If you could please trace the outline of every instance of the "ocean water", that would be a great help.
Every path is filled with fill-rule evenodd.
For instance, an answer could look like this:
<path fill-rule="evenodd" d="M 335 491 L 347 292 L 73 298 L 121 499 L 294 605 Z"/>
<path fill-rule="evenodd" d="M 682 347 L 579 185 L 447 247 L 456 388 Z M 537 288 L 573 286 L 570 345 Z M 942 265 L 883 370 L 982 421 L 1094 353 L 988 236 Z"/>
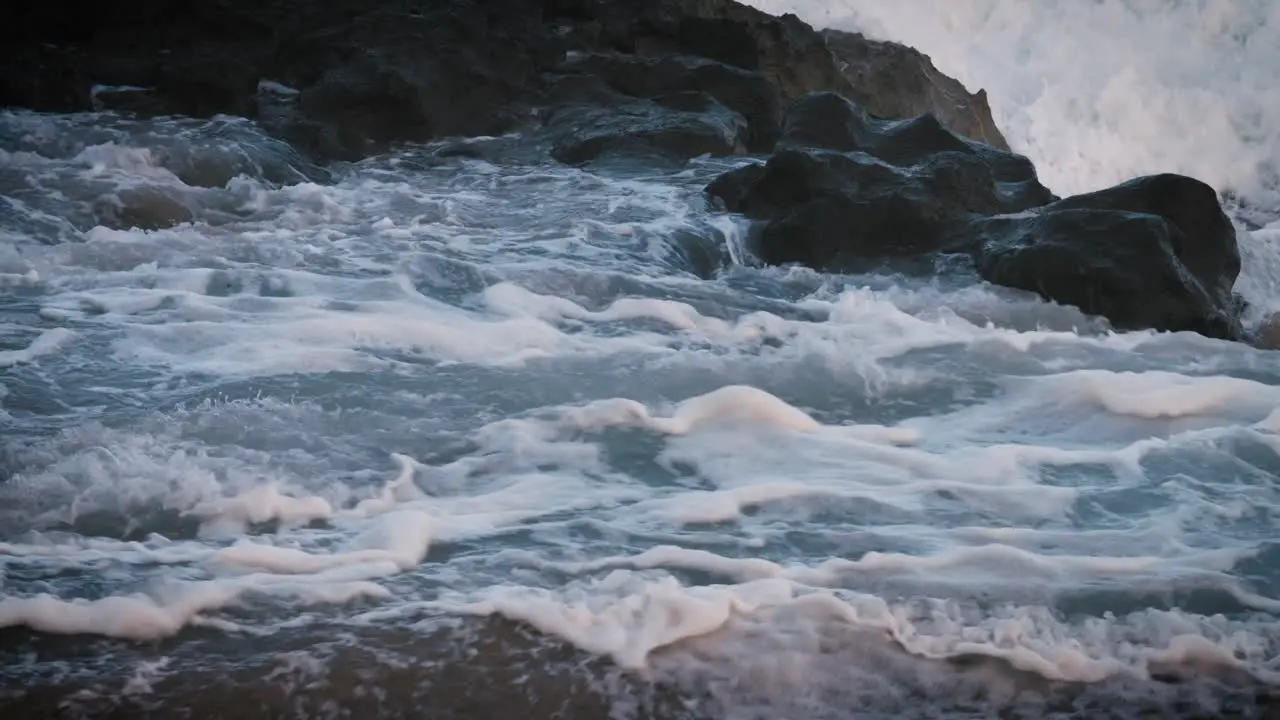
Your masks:
<path fill-rule="evenodd" d="M 46 115 L 9 111 L 0 117 L 0 706 L 16 717 L 485 717 L 824 718 L 925 717 L 1271 717 L 1280 703 L 1280 354 L 1188 334 L 1118 333 L 1074 310 L 980 283 L 964 268 L 943 264 L 935 277 L 827 275 L 754 263 L 739 221 L 707 212 L 700 188 L 738 160 L 699 159 L 678 167 L 612 161 L 574 170 L 519 152 L 520 137 L 477 139 L 484 159 L 439 156 L 439 146 L 410 147 L 354 164 L 315 168 L 241 119 L 136 121 L 108 114 Z M 756 1 L 763 8 L 914 44 L 971 87 L 985 87 L 1007 137 L 1063 195 L 1166 169 L 1198 175 L 1222 189 L 1238 222 L 1252 323 L 1280 307 L 1280 98 L 1274 78 L 1280 19 L 1272 2 Z"/>

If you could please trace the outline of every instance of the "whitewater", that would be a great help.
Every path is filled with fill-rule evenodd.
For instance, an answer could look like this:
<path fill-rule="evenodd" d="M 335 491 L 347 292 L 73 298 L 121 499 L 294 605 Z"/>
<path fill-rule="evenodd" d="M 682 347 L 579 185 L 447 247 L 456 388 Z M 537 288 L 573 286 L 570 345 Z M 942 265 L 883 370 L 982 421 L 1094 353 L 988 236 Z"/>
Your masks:
<path fill-rule="evenodd" d="M 701 188 L 744 158 L 698 159 L 676 168 L 607 161 L 577 169 L 543 162 L 490 162 L 426 146 L 318 168 L 244 119 L 131 119 L 107 113 L 53 115 L 3 110 L 0 114 L 0 708 L 71 717 L 188 709 L 192 717 L 218 717 L 233 692 L 247 716 L 437 713 L 439 717 L 871 718 L 876 717 L 1271 717 L 1280 694 L 1280 353 L 1187 333 L 1113 332 L 1104 321 L 969 276 L 830 275 L 754 262 L 741 221 L 708 211 Z M 998 126 L 1058 195 L 1093 190 L 1148 172 L 1186 172 L 1217 187 L 1238 228 L 1250 325 L 1280 310 L 1280 8 L 1267 0 L 898 0 L 754 0 L 760 9 L 919 47 L 944 72 L 988 93 Z"/>

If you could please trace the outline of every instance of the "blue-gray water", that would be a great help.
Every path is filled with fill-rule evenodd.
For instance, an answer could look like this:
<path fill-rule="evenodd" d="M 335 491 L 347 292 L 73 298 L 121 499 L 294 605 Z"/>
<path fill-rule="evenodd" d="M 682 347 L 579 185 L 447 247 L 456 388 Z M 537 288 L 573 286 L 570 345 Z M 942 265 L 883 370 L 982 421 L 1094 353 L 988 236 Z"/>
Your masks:
<path fill-rule="evenodd" d="M 699 160 L 677 169 L 620 164 L 571 169 L 502 153 L 511 138 L 482 141 L 493 159 L 436 158 L 429 146 L 326 170 L 311 167 L 240 120 L 188 121 L 0 114 L 0 634 L 0 701 L 44 692 L 72 716 L 120 698 L 172 709 L 206 676 L 254 670 L 239 686 L 250 698 L 265 685 L 323 697 L 339 671 L 391 699 L 400 683 L 429 683 L 447 663 L 492 664 L 505 646 L 441 660 L 440 643 L 488 648 L 478 617 L 506 618 L 534 629 L 511 647 L 563 641 L 601 662 L 590 685 L 622 717 L 637 701 L 604 676 L 679 685 L 701 712 L 723 717 L 869 717 L 923 711 L 960 716 L 1180 712 L 1263 714 L 1259 692 L 1280 681 L 1280 488 L 1280 365 L 1274 353 L 1188 334 L 1114 333 L 1071 310 L 977 283 L 962 269 L 942 267 L 938 277 L 838 276 L 754 266 L 735 221 L 706 211 L 700 188 L 731 163 Z M 1278 230 L 1241 233 L 1247 257 L 1259 257 Z M 166 216 L 188 221 L 165 230 L 110 229 Z M 521 677 L 536 687 L 555 662 L 538 660 Z M 438 650 L 412 651 L 415 636 Z"/>

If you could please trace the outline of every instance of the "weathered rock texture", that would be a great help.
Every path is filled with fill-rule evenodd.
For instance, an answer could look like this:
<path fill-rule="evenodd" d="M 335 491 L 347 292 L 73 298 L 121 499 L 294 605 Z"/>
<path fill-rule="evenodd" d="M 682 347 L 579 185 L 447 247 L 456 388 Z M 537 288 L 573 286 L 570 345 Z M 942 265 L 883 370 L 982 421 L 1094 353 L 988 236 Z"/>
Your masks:
<path fill-rule="evenodd" d="M 624 140 L 625 123 L 585 117 L 593 127 L 565 158 L 589 159 L 593 149 L 646 146 L 664 154 L 766 152 L 776 136 L 782 108 L 811 91 L 832 90 L 857 99 L 870 93 L 883 100 L 872 111 L 903 118 L 928 109 L 959 133 L 992 141 L 990 116 L 953 125 L 955 82 L 933 73 L 945 93 L 900 68 L 887 86 L 842 69 L 870 59 L 887 67 L 916 67 L 918 52 L 846 35 L 833 42 L 793 16 L 775 17 L 729 0 L 337 0 L 330 2 L 212 0 L 188 5 L 159 0 L 111 0 L 86 6 L 54 0 L 19 4 L 6 12 L 9 32 L 0 67 L 0 105 L 59 112 L 106 108 L 145 114 L 205 116 L 221 113 L 253 117 L 302 149 L 322 158 L 357 158 L 385 150 L 390 143 L 463 135 L 491 135 L 526 127 L 550 115 L 565 123 L 561 80 L 567 75 L 600 78 L 618 97 L 595 97 L 597 107 L 636 118 L 636 138 Z M 583 119 L 587 98 L 578 97 L 570 116 Z M 690 94 L 703 93 L 715 103 L 694 99 Z M 739 117 L 727 120 L 724 107 Z"/>
<path fill-rule="evenodd" d="M 854 271 L 891 260 L 943 253 L 970 254 L 979 274 L 992 283 L 1022 289 L 1109 319 L 1117 328 L 1192 331 L 1219 338 L 1240 338 L 1239 306 L 1231 291 L 1241 267 L 1235 232 L 1211 187 L 1178 174 L 1145 177 L 1093 193 L 1058 199 L 1039 183 L 1031 163 L 1023 157 L 954 135 L 929 114 L 902 121 L 875 120 L 851 101 L 831 93 L 815 93 L 796 102 L 786 115 L 777 149 L 765 163 L 744 166 L 720 176 L 707 187 L 712 200 L 762 223 L 755 250 L 765 263 L 797 263 L 827 271 Z"/>

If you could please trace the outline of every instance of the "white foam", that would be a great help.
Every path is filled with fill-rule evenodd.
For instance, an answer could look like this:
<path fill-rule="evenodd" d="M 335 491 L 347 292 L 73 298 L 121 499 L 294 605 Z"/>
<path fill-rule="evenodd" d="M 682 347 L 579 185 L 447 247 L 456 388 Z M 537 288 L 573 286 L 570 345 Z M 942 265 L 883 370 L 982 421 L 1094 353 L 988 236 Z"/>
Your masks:
<path fill-rule="evenodd" d="M 278 486 L 268 484 L 254 487 L 236 495 L 202 502 L 184 513 L 203 519 L 201 531 L 204 536 L 231 536 L 243 534 L 249 525 L 277 521 L 286 527 L 304 525 L 315 520 L 327 519 L 333 516 L 334 511 L 328 501 L 321 497 L 298 497 L 281 493 Z"/>
<path fill-rule="evenodd" d="M 174 173 L 163 167 L 157 154 L 149 148 L 124 146 L 111 142 L 103 144 L 87 146 L 71 160 L 87 166 L 95 175 L 111 175 L 118 179 L 143 176 L 171 184 L 181 185 L 182 183 Z"/>
<path fill-rule="evenodd" d="M 768 427 L 799 432 L 814 432 L 822 426 L 805 412 L 766 392 L 750 386 L 726 386 L 681 402 L 668 417 L 655 416 L 643 404 L 623 399 L 597 401 L 582 407 L 565 409 L 562 421 L 576 428 L 596 430 L 611 426 L 641 426 L 667 435 L 685 435 L 701 427 L 746 424 L 758 427 Z"/>
<path fill-rule="evenodd" d="M 1069 625 L 1045 607 L 1006 605 L 974 614 L 955 601 L 931 600 L 899 604 L 861 593 L 798 590 L 787 580 L 773 579 L 730 585 L 686 587 L 670 576 L 656 577 L 617 570 L 609 575 L 555 592 L 507 586 L 489 589 L 479 601 L 445 600 L 428 604 L 450 612 L 505 615 L 559 636 L 591 652 L 609 655 L 623 667 L 761 678 L 768 686 L 738 685 L 740 694 L 757 690 L 775 704 L 799 694 L 811 698 L 860 678 L 882 654 L 869 644 L 888 639 L 912 655 L 933 660 L 985 655 L 1053 680 L 1095 682 L 1111 677 L 1151 678 L 1152 673 L 1175 665 L 1242 669 L 1267 683 L 1280 679 L 1280 675 L 1267 667 L 1266 645 L 1275 627 L 1203 619 L 1174 611 L 1146 611 L 1122 618 L 1107 617 Z M 801 663 L 805 671 L 785 668 L 787 663 Z"/>
<path fill-rule="evenodd" d="M 24 625 L 43 632 L 66 634 L 94 634 L 130 640 L 154 640 L 175 635 L 188 625 L 199 622 L 204 614 L 230 606 L 248 594 L 259 593 L 288 597 L 303 603 L 341 604 L 360 597 L 387 597 L 387 590 L 376 584 L 317 575 L 304 582 L 279 580 L 268 576 L 247 576 L 241 579 L 182 583 L 162 588 L 154 595 L 139 594 L 110 596 L 95 600 L 62 600 L 47 594 L 31 597 L 9 597 L 0 599 L 0 627 Z"/>
<path fill-rule="evenodd" d="M 562 637 L 590 652 L 608 655 L 623 668 L 638 669 L 646 667 L 649 655 L 656 650 L 687 639 L 709 634 L 723 627 L 733 614 L 747 611 L 761 604 L 774 603 L 791 595 L 791 589 L 783 583 L 759 583 L 741 587 L 735 592 L 717 588 L 683 588 L 672 577 L 636 586 L 624 574 L 606 578 L 593 588 L 605 591 L 584 593 L 567 602 L 546 591 L 531 588 L 499 587 L 490 590 L 483 601 L 445 606 L 455 611 L 481 615 L 496 614 L 527 622 L 544 632 Z M 627 585 L 634 591 L 615 595 L 611 592 Z"/>
<path fill-rule="evenodd" d="M 615 556 L 588 562 L 557 564 L 567 572 L 582 573 L 617 567 L 637 569 L 676 568 L 712 573 L 741 582 L 768 579 L 785 579 L 811 586 L 840 587 L 854 580 L 895 577 L 918 578 L 930 584 L 951 583 L 958 587 L 983 587 L 990 589 L 999 584 L 1046 585 L 1062 588 L 1078 586 L 1082 582 L 1104 579 L 1150 577 L 1159 574 L 1187 574 L 1195 578 L 1222 572 L 1250 553 L 1240 550 L 1204 553 L 1173 558 L 1046 555 L 1007 545 L 993 544 L 954 548 L 925 556 L 870 551 L 855 561 L 834 557 L 814 566 L 784 566 L 758 558 L 728 558 L 709 551 L 672 546 L 659 546 L 630 557 Z"/>
<path fill-rule="evenodd" d="M 334 568 L 356 565 L 365 565 L 389 562 L 400 571 L 408 571 L 421 563 L 430 546 L 433 521 L 427 513 L 413 510 L 398 510 L 379 517 L 367 530 L 352 541 L 349 550 L 327 554 L 318 554 L 297 549 L 252 542 L 242 542 L 220 551 L 212 557 L 212 562 L 247 568 L 252 568 L 279 574 L 313 574 Z"/>
<path fill-rule="evenodd" d="M 1067 386 L 1063 389 L 1098 403 L 1109 412 L 1147 419 L 1172 418 L 1242 412 L 1265 413 L 1280 405 L 1280 388 L 1249 380 L 1230 377 L 1190 377 L 1173 372 L 1151 371 L 1140 373 L 1118 373 L 1096 370 L 1075 372 L 1061 378 Z"/>
<path fill-rule="evenodd" d="M 77 338 L 75 332 L 65 328 L 54 328 L 43 332 L 38 336 L 25 349 L 0 351 L 0 369 L 23 363 L 30 363 L 42 356 L 54 353 Z"/>

